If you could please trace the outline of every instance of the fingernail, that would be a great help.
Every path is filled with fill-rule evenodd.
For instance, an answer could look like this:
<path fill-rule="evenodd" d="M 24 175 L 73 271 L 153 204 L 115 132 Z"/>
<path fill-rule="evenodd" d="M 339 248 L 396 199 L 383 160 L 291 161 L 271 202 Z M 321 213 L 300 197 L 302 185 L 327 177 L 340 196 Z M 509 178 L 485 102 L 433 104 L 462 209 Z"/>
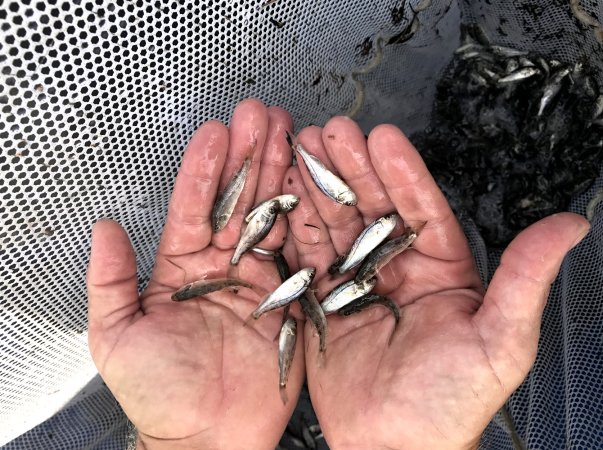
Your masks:
<path fill-rule="evenodd" d="M 590 224 L 586 223 L 585 224 L 583 228 L 580 232 L 580 233 L 572 245 L 572 249 L 573 248 L 579 244 L 586 236 L 590 231 Z"/>

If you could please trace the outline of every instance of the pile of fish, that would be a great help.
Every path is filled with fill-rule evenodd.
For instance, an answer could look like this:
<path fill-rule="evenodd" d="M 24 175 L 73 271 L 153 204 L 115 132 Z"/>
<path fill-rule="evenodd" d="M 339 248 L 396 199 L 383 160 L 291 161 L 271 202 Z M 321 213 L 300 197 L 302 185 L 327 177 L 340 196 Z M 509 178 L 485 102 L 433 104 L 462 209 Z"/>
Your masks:
<path fill-rule="evenodd" d="M 376 284 L 378 272 L 395 257 L 410 247 L 418 235 L 418 230 L 407 227 L 401 235 L 386 241 L 402 220 L 397 213 L 387 214 L 368 225 L 357 238 L 349 250 L 335 260 L 329 269 L 330 274 L 336 276 L 343 275 L 358 267 L 356 274 L 353 278 L 338 285 L 320 303 L 311 287 L 317 269 L 307 266 L 291 276 L 288 264 L 280 250 L 266 250 L 257 246 L 268 234 L 275 222 L 278 214 L 287 214 L 299 204 L 300 199 L 293 195 L 280 195 L 257 205 L 245 218 L 242 231 L 230 263 L 236 265 L 244 253 L 251 251 L 274 258 L 282 284 L 262 300 L 247 320 L 256 320 L 269 311 L 284 308 L 282 324 L 278 338 L 279 388 L 283 402 L 287 402 L 285 388 L 295 349 L 297 332 L 297 321 L 287 313 L 292 302 L 299 301 L 302 310 L 314 326 L 319 336 L 319 355 L 321 361 L 326 352 L 327 326 L 326 316 L 336 312 L 344 317 L 355 314 L 373 305 L 383 305 L 391 311 L 397 325 L 400 319 L 399 306 L 389 298 L 371 293 Z M 287 136 L 288 142 L 303 161 L 315 184 L 327 197 L 343 205 L 354 206 L 357 202 L 357 196 L 346 183 L 326 168 L 320 160 L 306 151 L 301 144 L 293 144 L 291 137 Z M 217 199 L 212 212 L 212 230 L 217 232 L 225 227 L 231 217 L 246 180 L 250 165 L 250 156 L 248 156 Z M 200 297 L 219 290 L 244 287 L 250 289 L 256 289 L 252 282 L 233 278 L 200 280 L 187 284 L 176 291 L 171 298 L 175 301 L 183 301 Z"/>
<path fill-rule="evenodd" d="M 522 229 L 545 216 L 568 208 L 571 197 L 585 191 L 598 175 L 603 153 L 603 96 L 596 79 L 598 74 L 586 60 L 568 64 L 539 54 L 492 44 L 478 27 L 466 30 L 461 46 L 457 49 L 449 69 L 438 84 L 434 111 L 428 128 L 410 137 L 421 153 L 429 169 L 457 213 L 467 213 L 474 221 L 488 246 L 503 248 Z"/>

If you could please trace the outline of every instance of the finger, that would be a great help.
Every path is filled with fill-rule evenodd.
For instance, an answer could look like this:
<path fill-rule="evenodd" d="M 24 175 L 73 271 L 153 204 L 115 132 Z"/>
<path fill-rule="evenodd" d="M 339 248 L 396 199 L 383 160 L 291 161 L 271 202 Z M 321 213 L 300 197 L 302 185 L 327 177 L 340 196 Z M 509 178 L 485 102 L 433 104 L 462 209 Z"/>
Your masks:
<path fill-rule="evenodd" d="M 218 183 L 226 157 L 229 141 L 228 130 L 221 122 L 211 121 L 202 125 L 193 135 L 184 154 L 181 166 L 174 187 L 168 210 L 166 221 L 159 247 L 159 253 L 166 256 L 184 255 L 196 252 L 206 247 L 211 240 L 211 213 L 217 193 Z"/>
<path fill-rule="evenodd" d="M 269 120 L 267 140 L 264 149 L 256 192 L 254 206 L 266 200 L 282 194 L 282 185 L 285 174 L 292 161 L 292 151 L 285 138 L 287 132 L 292 132 L 293 124 L 291 117 L 287 111 L 278 107 L 269 107 L 268 112 Z M 258 246 L 268 249 L 277 249 L 283 246 L 287 231 L 287 222 L 285 217 L 279 214 L 273 227 L 268 235 Z"/>
<path fill-rule="evenodd" d="M 290 230 L 297 254 L 297 266 L 301 268 L 306 267 L 315 267 L 317 271 L 314 279 L 318 279 L 326 273 L 328 268 L 336 257 L 335 251 L 326 225 L 323 221 L 302 181 L 299 169 L 291 166 L 286 173 L 283 188 L 284 193 L 297 195 L 300 199 L 298 206 L 288 214 L 288 219 Z"/>
<path fill-rule="evenodd" d="M 509 393 L 519 385 L 529 370 L 535 358 L 538 342 L 541 319 L 551 285 L 559 272 L 560 266 L 565 256 L 587 233 L 589 226 L 587 221 L 580 216 L 570 213 L 561 213 L 543 219 L 525 230 L 514 239 L 502 255 L 500 265 L 496 271 L 485 296 L 483 304 L 474 317 L 474 321 L 492 365 L 500 380 L 508 382 L 507 389 Z"/>
<path fill-rule="evenodd" d="M 306 189 L 319 214 L 327 225 L 330 238 L 337 253 L 342 254 L 346 252 L 363 229 L 364 223 L 357 208 L 340 204 L 334 201 L 321 192 L 312 179 L 301 157 L 298 157 L 299 169 Z M 323 145 L 322 138 L 322 130 L 318 127 L 310 126 L 300 132 L 297 138 L 307 151 L 318 158 L 328 169 L 337 174 L 337 171 L 330 160 Z"/>
<path fill-rule="evenodd" d="M 467 241 L 460 226 L 446 200 L 424 163 L 420 155 L 399 129 L 391 125 L 380 125 L 370 133 L 368 141 L 369 154 L 373 165 L 395 207 L 406 223 L 411 226 L 426 223 L 419 236 L 413 244 L 414 248 L 426 255 L 445 260 L 455 260 L 469 258 L 471 254 Z"/>
<path fill-rule="evenodd" d="M 229 249 L 234 247 L 239 239 L 242 220 L 253 206 L 262 156 L 268 128 L 268 115 L 266 107 L 259 101 L 255 99 L 248 99 L 239 103 L 233 113 L 230 126 L 230 142 L 227 156 L 221 176 L 219 187 L 219 192 L 223 191 L 234 175 L 241 168 L 246 157 L 251 155 L 251 163 L 243 189 L 237 202 L 232 215 L 226 226 L 219 232 L 213 234 L 212 243 L 220 249 Z"/>
<path fill-rule="evenodd" d="M 283 189 L 286 193 L 294 194 L 300 197 L 300 202 L 296 209 L 288 214 L 289 230 L 297 255 L 297 266 L 301 268 L 306 267 L 316 267 L 316 272 L 312 286 L 316 291 L 317 298 L 322 299 L 334 287 L 352 277 L 351 273 L 343 277 L 332 277 L 328 275 L 328 269 L 336 258 L 336 253 L 327 228 L 307 191 L 297 167 L 291 167 L 285 175 L 285 183 Z"/>
<path fill-rule="evenodd" d="M 329 120 L 322 131 L 322 140 L 329 158 L 339 173 L 356 194 L 358 199 L 357 208 L 364 217 L 365 225 L 386 214 L 394 211 L 395 207 L 389 198 L 382 183 L 374 169 L 368 153 L 367 143 L 363 132 L 355 122 L 348 117 L 342 116 Z"/>
<path fill-rule="evenodd" d="M 142 314 L 138 297 L 136 271 L 136 261 L 133 248 L 126 233 L 118 223 L 110 220 L 102 220 L 93 225 L 90 261 L 87 274 L 89 341 L 90 351 L 97 365 L 104 360 L 107 351 L 111 349 L 121 333 L 130 323 L 132 319 Z"/>

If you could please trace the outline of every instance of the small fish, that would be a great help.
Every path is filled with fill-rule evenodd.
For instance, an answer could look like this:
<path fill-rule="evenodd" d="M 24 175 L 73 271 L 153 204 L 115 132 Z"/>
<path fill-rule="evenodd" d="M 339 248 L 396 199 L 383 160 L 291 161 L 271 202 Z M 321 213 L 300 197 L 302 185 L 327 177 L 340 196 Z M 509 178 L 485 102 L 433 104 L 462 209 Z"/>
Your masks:
<path fill-rule="evenodd" d="M 522 67 L 535 67 L 536 65 L 532 61 L 525 57 L 520 57 L 519 60 L 519 65 Z"/>
<path fill-rule="evenodd" d="M 416 230 L 409 228 L 400 236 L 387 241 L 378 247 L 369 254 L 360 267 L 354 279 L 358 282 L 368 280 L 376 276 L 379 271 L 395 257 L 410 247 L 418 235 Z"/>
<path fill-rule="evenodd" d="M 550 69 L 549 65 L 544 58 L 540 57 L 538 57 L 537 60 L 538 63 L 547 76 L 547 78 L 550 73 Z"/>
<path fill-rule="evenodd" d="M 264 202 L 258 207 L 243 231 L 230 262 L 233 265 L 238 264 L 241 256 L 247 251 L 252 248 L 266 237 L 272 228 L 276 220 L 279 205 L 278 201 L 272 200 L 273 201 Z"/>
<path fill-rule="evenodd" d="M 326 316 L 333 313 L 354 300 L 370 292 L 376 284 L 377 280 L 376 278 L 372 278 L 365 281 L 357 282 L 354 280 L 350 280 L 341 284 L 334 289 L 325 298 L 321 304 L 321 307 Z"/>
<path fill-rule="evenodd" d="M 474 72 L 470 73 L 470 77 L 474 83 L 478 85 L 483 87 L 487 87 L 488 85 L 486 78 L 479 74 Z"/>
<path fill-rule="evenodd" d="M 498 83 L 501 84 L 511 83 L 524 80 L 533 76 L 541 73 L 539 69 L 535 67 L 526 67 L 515 71 L 508 75 L 498 80 Z"/>
<path fill-rule="evenodd" d="M 286 392 L 286 385 L 294 356 L 297 336 L 297 324 L 295 318 L 288 318 L 282 326 L 279 337 L 278 350 L 279 380 L 279 390 L 283 404 L 286 404 L 288 400 Z"/>
<path fill-rule="evenodd" d="M 361 233 L 355 241 L 347 254 L 340 258 L 328 269 L 329 273 L 333 274 L 338 271 L 341 274 L 355 267 L 362 262 L 365 257 L 388 237 L 395 228 L 399 215 L 394 213 L 382 217 L 369 224 Z"/>
<path fill-rule="evenodd" d="M 484 56 L 484 54 L 478 51 L 469 51 L 460 54 L 460 58 L 464 60 L 468 60 L 478 58 L 480 58 Z"/>
<path fill-rule="evenodd" d="M 552 69 L 560 67 L 563 65 L 560 61 L 553 59 L 549 61 L 550 68 Z"/>
<path fill-rule="evenodd" d="M 376 294 L 366 294 L 343 307 L 338 311 L 338 315 L 347 316 L 358 313 L 375 304 L 381 304 L 391 311 L 395 320 L 395 326 L 390 337 L 390 344 L 400 320 L 400 308 L 394 301 L 387 297 Z"/>
<path fill-rule="evenodd" d="M 234 175 L 223 191 L 218 195 L 212 211 L 212 231 L 217 232 L 223 229 L 229 221 L 237 202 L 244 187 L 251 164 L 253 149 L 249 155 L 245 158 L 241 167 Z"/>
<path fill-rule="evenodd" d="M 327 327 L 327 321 L 324 313 L 313 291 L 308 289 L 298 300 L 304 313 L 311 321 L 319 336 L 319 352 L 324 354 L 326 351 Z"/>
<path fill-rule="evenodd" d="M 454 53 L 458 55 L 472 51 L 476 52 L 480 52 L 484 51 L 484 47 L 481 45 L 477 44 L 473 42 L 468 42 L 470 43 L 465 44 L 460 47 L 457 48 Z"/>
<path fill-rule="evenodd" d="M 284 306 L 292 302 L 300 296 L 310 285 L 315 275 L 316 269 L 312 267 L 302 269 L 284 282 L 273 292 L 266 297 L 251 314 L 252 318 L 257 320 L 264 313 Z"/>
<path fill-rule="evenodd" d="M 539 110 L 536 116 L 541 116 L 545 109 L 559 92 L 562 86 L 561 82 L 565 76 L 566 76 L 570 73 L 571 69 L 567 68 L 558 71 L 552 78 L 550 83 L 546 85 L 539 106 Z"/>
<path fill-rule="evenodd" d="M 308 427 L 305 422 L 302 422 L 302 436 L 305 442 L 306 446 L 306 448 L 312 449 L 316 449 L 316 443 L 314 438 Z"/>
<path fill-rule="evenodd" d="M 273 202 L 276 201 L 278 205 L 278 213 L 287 213 L 294 209 L 299 203 L 300 198 L 292 194 L 283 194 L 262 202 L 255 207 L 244 219 L 245 223 L 249 223 L 254 214 L 262 208 L 265 203 Z"/>
<path fill-rule="evenodd" d="M 497 45 L 493 45 L 489 48 L 492 53 L 498 56 L 509 58 L 514 57 L 524 56 L 528 55 L 528 51 L 523 51 L 507 47 Z"/>
<path fill-rule="evenodd" d="M 308 153 L 301 144 L 296 144 L 294 148 L 301 156 L 306 166 L 311 177 L 319 189 L 327 196 L 338 203 L 350 206 L 357 205 L 357 196 L 347 184 L 340 178 L 334 174 L 316 157 Z"/>
<path fill-rule="evenodd" d="M 223 278 L 219 279 L 205 279 L 186 284 L 174 293 L 171 298 L 174 301 L 182 301 L 201 296 L 217 291 L 232 287 L 243 287 L 251 289 L 254 287 L 251 284 L 239 279 L 233 278 Z"/>

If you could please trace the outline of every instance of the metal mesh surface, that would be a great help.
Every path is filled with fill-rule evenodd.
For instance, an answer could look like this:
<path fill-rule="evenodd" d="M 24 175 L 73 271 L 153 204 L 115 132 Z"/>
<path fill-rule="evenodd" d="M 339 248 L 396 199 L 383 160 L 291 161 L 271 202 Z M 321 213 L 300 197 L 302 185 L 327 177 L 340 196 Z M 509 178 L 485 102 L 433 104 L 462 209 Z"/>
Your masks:
<path fill-rule="evenodd" d="M 406 42 L 379 47 L 377 42 L 408 30 L 416 9 L 427 2 L 358 1 L 342 2 L 158 1 L 32 1 L 0 2 L 0 443 L 11 449 L 124 449 L 127 430 L 123 415 L 102 383 L 87 385 L 96 373 L 87 349 L 85 276 L 91 224 L 101 216 L 116 219 L 127 229 L 136 251 L 141 290 L 149 277 L 172 186 L 183 149 L 196 126 L 211 118 L 227 121 L 236 103 L 249 95 L 290 110 L 298 129 L 310 123 L 323 124 L 330 116 L 350 110 L 360 91 L 365 94 L 358 120 L 366 131 L 380 122 L 393 122 L 409 134 L 427 125 L 437 82 L 459 44 L 460 22 L 478 22 L 494 42 L 551 56 L 569 64 L 585 57 L 601 69 L 603 49 L 591 29 L 577 21 L 565 0 L 474 1 L 436 0 L 418 14 L 419 28 Z M 536 366 L 508 404 L 518 431 L 530 449 L 575 448 L 603 448 L 603 298 L 603 205 L 595 206 L 590 236 L 569 255 L 553 288 L 545 314 Z M 463 222 L 484 281 L 491 277 L 499 255 L 489 251 L 468 219 Z M 497 416 L 484 433 L 483 449 L 512 449 L 504 423 Z M 570 210 L 583 214 L 592 198 L 603 189 L 601 176 L 594 186 L 572 202 Z M 595 1 L 581 1 L 582 7 L 603 20 L 603 6 Z"/>

